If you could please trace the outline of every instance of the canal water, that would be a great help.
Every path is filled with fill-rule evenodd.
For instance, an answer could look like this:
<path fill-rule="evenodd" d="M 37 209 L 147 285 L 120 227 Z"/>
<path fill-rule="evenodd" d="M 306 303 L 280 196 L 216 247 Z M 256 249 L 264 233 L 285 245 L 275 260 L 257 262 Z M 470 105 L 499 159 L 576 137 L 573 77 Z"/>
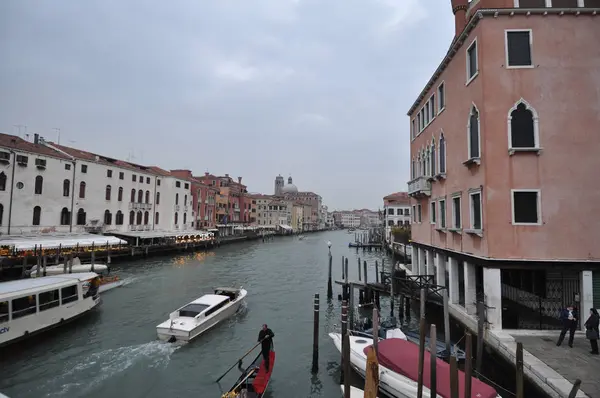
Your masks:
<path fill-rule="evenodd" d="M 349 257 L 350 279 L 357 279 L 357 256 L 369 263 L 369 278 L 374 277 L 374 262 L 386 256 L 378 252 L 357 252 L 348 248 L 348 242 L 355 237 L 342 231 L 307 234 L 304 240 L 291 237 L 276 238 L 268 242 L 246 242 L 223 246 L 212 251 L 166 257 L 159 257 L 114 265 L 112 270 L 128 282 L 125 286 L 103 294 L 103 303 L 96 311 L 69 325 L 10 347 L 0 352 L 0 391 L 12 398 L 65 397 L 140 397 L 218 397 L 235 382 L 240 373 L 234 368 L 218 385 L 214 381 L 256 342 L 261 325 L 266 322 L 275 334 L 276 362 L 268 397 L 302 398 L 307 397 L 340 397 L 339 378 L 339 354 L 327 334 L 340 324 L 340 304 L 336 298 L 341 288 L 334 286 L 334 301 L 328 305 L 326 298 L 328 263 L 327 241 L 331 241 L 334 261 L 334 278 L 341 279 L 341 255 Z M 219 325 L 190 344 L 178 347 L 157 341 L 155 326 L 168 318 L 171 311 L 219 286 L 241 286 L 249 290 L 245 306 L 237 316 Z M 314 293 L 321 293 L 319 373 L 311 374 Z M 418 316 L 414 313 L 403 328 L 417 329 Z M 492 377 L 502 384 L 514 384 L 500 372 Z M 382 299 L 382 312 L 389 312 L 388 302 Z M 352 376 L 353 384 L 361 386 L 358 376 Z M 486 357 L 485 363 L 494 368 L 490 359 Z M 505 397 L 513 396 L 498 390 Z"/>

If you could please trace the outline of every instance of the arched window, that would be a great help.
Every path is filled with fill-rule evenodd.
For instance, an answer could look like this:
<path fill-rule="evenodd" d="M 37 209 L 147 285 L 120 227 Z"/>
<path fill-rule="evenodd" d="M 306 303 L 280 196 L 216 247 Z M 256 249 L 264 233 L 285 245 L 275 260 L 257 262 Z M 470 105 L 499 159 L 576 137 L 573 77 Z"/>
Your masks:
<path fill-rule="evenodd" d="M 107 185 L 105 191 L 105 200 L 110 201 L 111 199 L 111 186 L 109 185 Z"/>
<path fill-rule="evenodd" d="M 80 184 L 79 191 L 79 198 L 85 198 L 86 190 L 86 183 L 82 181 Z"/>
<path fill-rule="evenodd" d="M 135 203 L 135 199 L 136 191 L 135 189 L 132 189 L 131 192 L 130 202 L 133 203 Z"/>
<path fill-rule="evenodd" d="M 187 206 L 187 195 L 184 195 L 184 206 Z"/>
<path fill-rule="evenodd" d="M 134 225 L 135 218 L 135 214 L 134 211 L 130 211 L 129 216 L 129 225 Z"/>
<path fill-rule="evenodd" d="M 40 195 L 42 194 L 43 184 L 43 177 L 39 175 L 35 177 L 35 186 L 34 190 L 35 194 Z"/>
<path fill-rule="evenodd" d="M 150 191 L 146 191 L 145 194 L 145 203 L 148 203 L 146 204 L 150 203 Z"/>
<path fill-rule="evenodd" d="M 118 192 L 118 200 L 119 202 L 122 201 L 123 197 L 123 188 L 121 187 L 119 187 Z"/>
<path fill-rule="evenodd" d="M 416 162 L 415 158 L 413 157 L 411 164 L 411 171 L 412 179 L 415 179 L 417 177 Z"/>
<path fill-rule="evenodd" d="M 431 163 L 431 175 L 436 177 L 437 173 L 437 160 L 436 153 L 435 138 L 432 138 L 432 140 L 430 148 L 431 155 L 430 159 Z"/>
<path fill-rule="evenodd" d="M 70 195 L 70 180 L 66 179 L 63 182 L 63 196 L 65 197 L 69 197 Z"/>
<path fill-rule="evenodd" d="M 70 225 L 70 213 L 68 209 L 69 208 L 64 207 L 61 211 L 60 220 L 60 225 Z"/>
<path fill-rule="evenodd" d="M 2 225 L 3 215 L 3 213 L 4 209 L 2 204 L 0 204 L 0 225 Z"/>
<path fill-rule="evenodd" d="M 422 147 L 420 157 L 421 155 L 421 166 L 420 164 L 421 172 L 421 176 L 425 176 L 426 174 L 426 164 L 425 153 Z"/>
<path fill-rule="evenodd" d="M 178 205 L 179 195 L 180 194 L 176 193 L 175 200 L 175 205 Z"/>
<path fill-rule="evenodd" d="M 178 214 L 179 213 L 175 212 L 174 219 L 175 225 L 178 225 Z"/>
<path fill-rule="evenodd" d="M 155 214 L 154 224 L 157 225 L 159 224 L 159 214 L 157 211 Z"/>
<path fill-rule="evenodd" d="M 123 225 L 123 214 L 120 210 L 116 212 L 115 223 L 117 225 Z"/>
<path fill-rule="evenodd" d="M 185 226 L 187 219 L 187 213 L 184 212 L 183 215 L 183 223 Z"/>
<path fill-rule="evenodd" d="M 104 215 L 104 224 L 107 225 L 111 225 L 112 223 L 112 215 L 108 209 L 106 209 Z"/>
<path fill-rule="evenodd" d="M 80 208 L 77 213 L 77 225 L 85 225 L 86 223 L 86 214 L 83 208 Z"/>
<path fill-rule="evenodd" d="M 538 115 L 534 108 L 529 105 L 524 99 L 520 99 L 509 111 L 508 120 L 509 134 L 510 140 L 509 144 L 511 149 L 539 149 L 539 132 Z"/>
<path fill-rule="evenodd" d="M 39 226 L 40 225 L 41 217 L 41 207 L 39 206 L 35 206 L 33 210 L 33 220 L 32 224 L 35 226 Z"/>
<path fill-rule="evenodd" d="M 7 177 L 5 173 L 4 172 L 0 172 L 0 191 L 5 191 L 6 189 L 6 185 Z"/>
<path fill-rule="evenodd" d="M 142 220 L 143 214 L 142 216 L 142 211 L 138 211 L 137 214 L 136 219 L 136 223 L 137 225 L 141 225 L 142 224 Z"/>
<path fill-rule="evenodd" d="M 149 221 L 149 212 L 147 211 L 145 211 L 144 216 L 144 225 L 148 225 Z"/>
<path fill-rule="evenodd" d="M 439 145 L 439 166 L 440 174 L 445 174 L 446 172 L 446 143 L 445 138 L 443 133 L 441 133 L 438 145 Z"/>
<path fill-rule="evenodd" d="M 469 116 L 468 127 L 468 153 L 469 159 L 476 159 L 480 158 L 480 124 L 479 113 L 475 105 L 473 105 L 470 112 Z"/>
<path fill-rule="evenodd" d="M 160 204 L 160 192 L 157 192 L 156 195 L 156 205 Z"/>
<path fill-rule="evenodd" d="M 138 203 L 143 203 L 143 190 L 139 190 L 138 193 Z"/>

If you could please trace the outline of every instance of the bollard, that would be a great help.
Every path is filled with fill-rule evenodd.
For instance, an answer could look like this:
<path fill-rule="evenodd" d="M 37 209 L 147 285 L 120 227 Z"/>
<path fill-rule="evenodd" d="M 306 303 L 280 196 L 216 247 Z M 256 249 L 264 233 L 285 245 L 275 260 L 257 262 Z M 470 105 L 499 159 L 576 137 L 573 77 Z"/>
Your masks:
<path fill-rule="evenodd" d="M 345 279 L 344 264 L 345 264 L 344 260 L 344 256 L 342 256 L 342 279 Z"/>
<path fill-rule="evenodd" d="M 376 275 L 375 282 L 378 283 L 379 283 L 379 269 L 378 262 L 376 259 L 375 264 L 375 277 Z"/>
<path fill-rule="evenodd" d="M 342 340 L 342 348 L 341 363 L 344 364 L 344 345 L 343 340 L 344 342 L 344 336 L 346 335 L 347 331 L 347 301 L 343 299 L 341 310 L 341 320 L 342 332 L 340 336 Z M 341 384 L 343 384 L 345 379 L 344 370 L 342 366 L 341 379 L 340 385 Z"/>
<path fill-rule="evenodd" d="M 361 261 L 359 256 L 358 261 L 358 281 L 361 281 Z"/>
<path fill-rule="evenodd" d="M 47 276 L 47 255 L 43 255 L 43 276 Z"/>
<path fill-rule="evenodd" d="M 430 327 L 430 344 L 429 348 L 430 354 L 430 397 L 437 397 L 437 341 L 437 336 L 436 325 L 432 324 Z M 464 397 L 471 398 L 470 392 L 468 396 L 466 393 Z"/>
<path fill-rule="evenodd" d="M 317 292 L 314 296 L 314 315 L 313 338 L 313 350 L 312 369 L 312 373 L 318 373 L 318 363 L 319 349 L 318 345 L 319 333 L 319 295 Z"/>

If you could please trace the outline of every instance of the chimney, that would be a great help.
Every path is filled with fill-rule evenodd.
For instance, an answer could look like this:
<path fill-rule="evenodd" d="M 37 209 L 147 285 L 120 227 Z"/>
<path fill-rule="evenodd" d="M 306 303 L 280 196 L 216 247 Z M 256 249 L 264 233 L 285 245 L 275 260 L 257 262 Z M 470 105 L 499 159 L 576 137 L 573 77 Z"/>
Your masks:
<path fill-rule="evenodd" d="M 242 182 L 242 177 L 238 177 L 238 183 L 241 184 Z"/>
<path fill-rule="evenodd" d="M 209 172 L 205 172 L 205 177 L 208 177 L 209 176 Z"/>
<path fill-rule="evenodd" d="M 34 144 L 39 144 L 39 135 L 40 134 L 36 133 L 34 135 Z"/>
<path fill-rule="evenodd" d="M 229 178 L 229 174 L 226 173 L 225 176 L 227 178 Z"/>
<path fill-rule="evenodd" d="M 468 7 L 468 0 L 451 0 L 452 10 L 455 17 L 455 37 L 458 37 L 462 32 L 466 24 L 466 14 Z"/>

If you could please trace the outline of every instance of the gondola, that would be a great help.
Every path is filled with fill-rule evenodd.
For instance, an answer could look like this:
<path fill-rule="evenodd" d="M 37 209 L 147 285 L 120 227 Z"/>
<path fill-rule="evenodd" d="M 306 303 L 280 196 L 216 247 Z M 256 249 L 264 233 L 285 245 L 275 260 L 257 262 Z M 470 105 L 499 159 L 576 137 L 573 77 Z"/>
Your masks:
<path fill-rule="evenodd" d="M 275 350 L 272 348 L 269 354 L 269 363 L 270 365 L 268 373 L 266 370 L 263 358 L 262 357 L 262 353 L 259 353 L 253 362 L 246 369 L 242 369 L 242 361 L 239 362 L 238 367 L 242 371 L 242 375 L 238 379 L 229 391 L 223 394 L 221 398 L 262 398 L 268 387 L 275 362 Z"/>

